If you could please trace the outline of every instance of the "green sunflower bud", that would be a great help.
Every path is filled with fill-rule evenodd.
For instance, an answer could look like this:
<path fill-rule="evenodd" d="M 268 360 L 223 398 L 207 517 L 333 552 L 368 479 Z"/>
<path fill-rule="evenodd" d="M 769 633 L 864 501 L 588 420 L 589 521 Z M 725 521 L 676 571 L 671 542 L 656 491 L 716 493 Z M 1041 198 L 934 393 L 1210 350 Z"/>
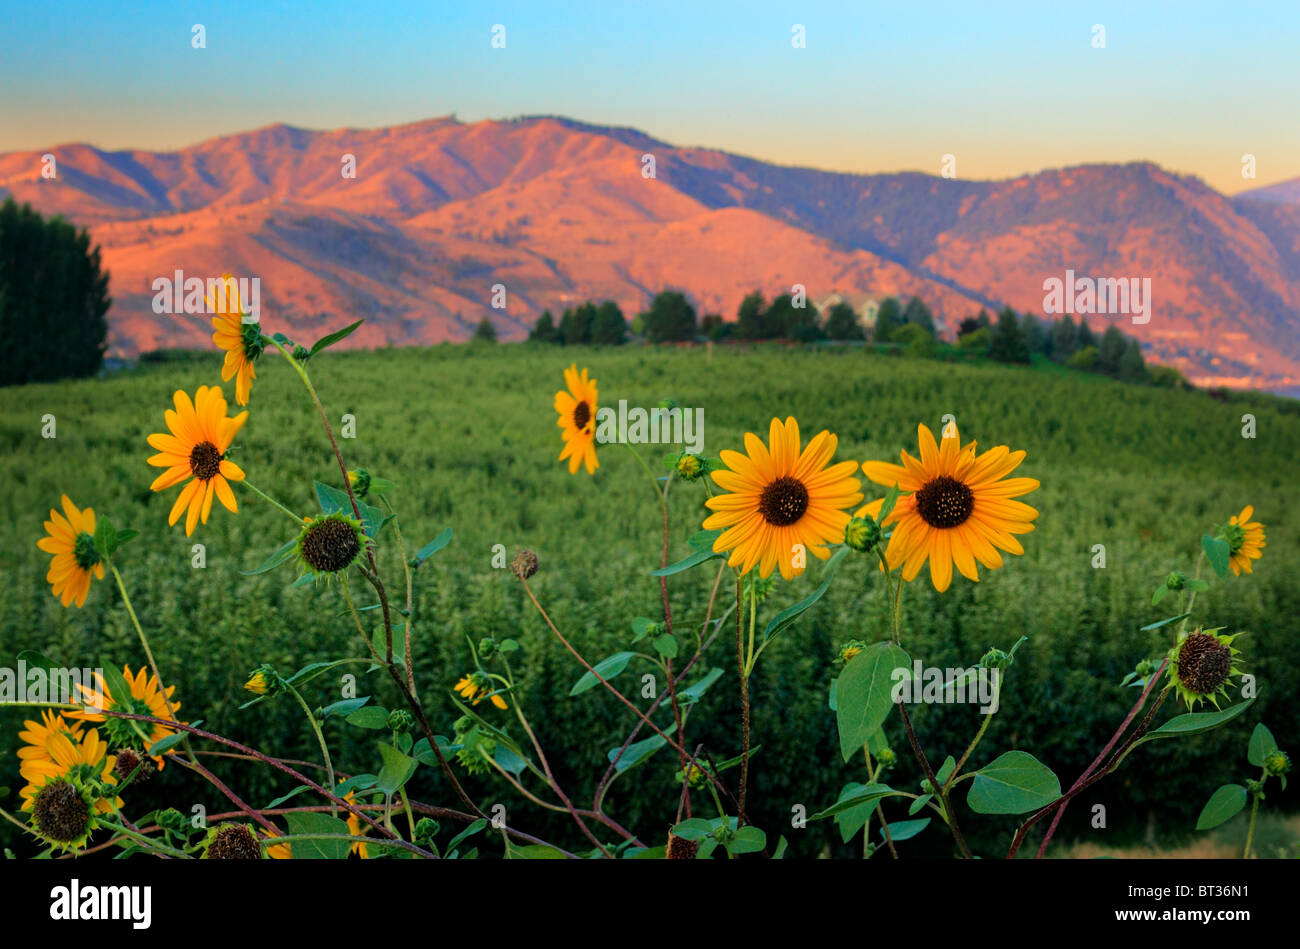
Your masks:
<path fill-rule="evenodd" d="M 880 527 L 874 520 L 854 517 L 849 522 L 845 529 L 845 542 L 851 549 L 861 552 L 870 551 L 880 544 L 882 537 Z"/>
<path fill-rule="evenodd" d="M 1288 773 L 1291 768 L 1291 762 L 1287 753 L 1279 749 L 1275 749 L 1265 757 L 1263 766 L 1265 771 L 1269 776 L 1280 777 Z"/>
<path fill-rule="evenodd" d="M 403 709 L 395 709 L 388 714 L 387 725 L 390 730 L 397 733 L 405 733 L 410 732 L 414 724 L 414 718 L 411 712 Z"/>

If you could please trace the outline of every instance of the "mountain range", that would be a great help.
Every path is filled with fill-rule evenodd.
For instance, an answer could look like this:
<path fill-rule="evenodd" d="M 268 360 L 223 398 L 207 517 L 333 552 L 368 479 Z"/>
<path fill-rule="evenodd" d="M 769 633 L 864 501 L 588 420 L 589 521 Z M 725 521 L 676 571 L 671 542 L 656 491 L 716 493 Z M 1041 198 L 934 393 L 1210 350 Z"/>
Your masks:
<path fill-rule="evenodd" d="M 1200 384 L 1281 388 L 1300 384 L 1300 179 L 1232 196 L 1148 162 L 1084 165 L 996 181 L 974 181 L 916 173 L 854 174 L 775 165 L 713 149 L 670 145 L 635 129 L 589 125 L 555 116 L 469 123 L 443 118 L 386 128 L 315 131 L 279 124 L 167 152 L 107 151 L 82 143 L 0 155 L 0 192 L 89 228 L 111 273 L 110 353 L 124 357 L 155 348 L 208 345 L 207 319 L 153 312 L 155 277 L 236 275 L 260 278 L 262 320 L 304 342 L 359 317 L 368 321 L 346 344 L 376 346 L 466 339 L 485 314 L 503 339 L 521 339 L 540 313 L 590 299 L 614 299 L 630 316 L 662 288 L 685 290 L 700 311 L 733 317 L 743 295 L 758 288 L 770 298 L 800 283 L 814 302 L 830 294 L 923 297 L 949 331 L 964 316 L 1005 305 L 1043 315 L 1045 280 L 1055 277 L 1151 278 L 1151 319 L 1141 325 L 1122 315 L 1089 317 L 1095 330 L 1112 320 L 1141 340 L 1149 358 L 1177 366 Z M 505 308 L 490 306 L 497 284 L 505 286 Z"/>

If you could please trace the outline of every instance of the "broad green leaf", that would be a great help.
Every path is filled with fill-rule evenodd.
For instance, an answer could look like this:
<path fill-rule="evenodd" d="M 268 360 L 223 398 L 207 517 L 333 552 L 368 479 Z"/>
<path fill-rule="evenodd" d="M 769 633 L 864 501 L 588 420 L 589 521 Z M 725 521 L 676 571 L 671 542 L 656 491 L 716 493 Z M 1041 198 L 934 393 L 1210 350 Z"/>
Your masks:
<path fill-rule="evenodd" d="M 835 821 L 838 826 L 842 842 L 847 843 L 861 830 L 867 819 L 875 808 L 877 799 L 871 799 L 842 811 L 835 815 Z M 851 798 L 867 786 L 856 781 L 845 785 L 841 791 L 837 803 L 845 801 Z"/>
<path fill-rule="evenodd" d="M 907 840 L 918 835 L 928 826 L 933 818 L 925 818 L 893 822 L 889 823 L 889 838 L 895 843 Z M 883 827 L 878 830 L 882 840 L 886 839 Z"/>
<path fill-rule="evenodd" d="M 649 757 L 667 744 L 666 739 L 657 733 L 647 738 L 630 744 L 625 752 L 615 765 L 615 773 L 622 773 Z M 612 764 L 622 745 L 610 749 L 607 753 L 607 758 Z M 671 736 L 675 729 L 675 723 L 664 731 Z"/>
<path fill-rule="evenodd" d="M 388 717 L 388 711 L 380 706 L 366 706 L 355 710 L 347 715 L 345 721 L 349 724 L 366 729 L 379 730 L 387 727 Z"/>
<path fill-rule="evenodd" d="M 893 706 L 892 693 L 896 679 L 894 670 L 903 670 L 906 679 L 911 676 L 910 659 L 902 648 L 891 642 L 880 642 L 867 647 L 852 659 L 838 678 L 836 687 L 837 723 L 843 760 L 847 761 L 856 754 L 880 728 Z"/>
<path fill-rule="evenodd" d="M 1136 744 L 1158 739 L 1190 736 L 1210 730 L 1229 721 L 1244 712 L 1256 699 L 1252 698 L 1220 711 L 1187 713 L 1176 716 L 1142 737 Z"/>
<path fill-rule="evenodd" d="M 440 533 L 436 538 L 425 545 L 416 553 L 415 558 L 418 565 L 448 545 L 453 537 L 453 530 L 449 527 Z"/>
<path fill-rule="evenodd" d="M 649 632 L 651 627 L 655 625 L 655 621 L 645 617 L 635 617 L 631 624 L 634 635 L 631 642 L 636 643 L 645 637 Z"/>
<path fill-rule="evenodd" d="M 382 766 L 377 776 L 376 787 L 390 797 L 405 784 L 414 773 L 417 767 L 417 761 L 409 757 L 388 744 L 380 742 L 378 745 L 382 761 Z"/>
<path fill-rule="evenodd" d="M 132 693 L 122 673 L 114 664 L 101 661 L 102 674 L 109 694 L 115 706 L 123 710 L 132 708 L 134 703 Z M 137 721 L 135 725 L 141 725 Z"/>
<path fill-rule="evenodd" d="M 502 769 L 518 778 L 521 773 L 527 768 L 527 761 L 508 747 L 498 744 L 493 751 L 493 758 Z"/>
<path fill-rule="evenodd" d="M 688 540 L 689 545 L 695 550 L 703 550 L 707 549 L 711 550 L 714 542 L 722 534 L 722 530 L 718 529 L 714 530 L 701 530 L 692 535 Z"/>
<path fill-rule="evenodd" d="M 1161 584 L 1154 592 L 1152 597 L 1151 604 L 1155 606 L 1171 592 L 1170 588 L 1165 584 Z"/>
<path fill-rule="evenodd" d="M 286 542 L 278 548 L 258 567 L 250 571 L 239 571 L 244 576 L 255 576 L 265 573 L 286 562 L 294 557 L 297 540 L 297 537 Z"/>
<path fill-rule="evenodd" d="M 159 740 L 151 745 L 148 750 L 149 756 L 159 756 L 184 741 L 187 733 L 178 731 Z"/>
<path fill-rule="evenodd" d="M 830 571 L 826 578 L 812 594 L 800 601 L 784 609 L 771 619 L 764 630 L 763 641 L 766 642 L 786 629 L 801 615 L 819 601 L 829 588 L 834 579 L 834 572 Z"/>
<path fill-rule="evenodd" d="M 653 642 L 654 648 L 659 654 L 668 658 L 676 658 L 678 651 L 678 645 L 675 637 L 672 634 L 664 633 L 654 638 Z"/>
<path fill-rule="evenodd" d="M 948 779 L 956 768 L 956 763 L 952 756 L 948 756 L 941 767 L 936 773 L 936 779 L 940 784 L 941 787 Z"/>
<path fill-rule="evenodd" d="M 930 801 L 934 795 L 926 794 L 915 799 L 911 804 L 908 812 L 910 816 L 915 814 L 922 810 Z"/>
<path fill-rule="evenodd" d="M 1140 631 L 1145 632 L 1156 630 L 1166 625 L 1183 619 L 1191 615 L 1189 613 L 1183 613 L 1178 615 L 1166 618 L 1142 627 Z"/>
<path fill-rule="evenodd" d="M 628 651 L 622 651 L 606 658 L 597 663 L 593 668 L 595 674 L 591 671 L 587 671 L 572 688 L 569 695 L 576 696 L 598 685 L 601 679 L 609 680 L 622 673 L 636 653 Z"/>
<path fill-rule="evenodd" d="M 323 813 L 313 812 L 293 812 L 286 815 L 289 836 L 319 834 L 349 836 L 349 829 L 345 821 Z M 330 839 L 326 840 L 299 840 L 289 842 L 294 859 L 345 859 L 351 846 L 348 839 Z"/>
<path fill-rule="evenodd" d="M 462 842 L 471 836 L 480 832 L 488 825 L 488 820 L 481 818 L 474 821 L 464 830 L 453 838 L 448 844 L 446 849 L 449 852 Z"/>
<path fill-rule="evenodd" d="M 364 320 L 359 320 L 341 329 L 329 334 L 317 340 L 309 350 L 309 358 L 342 340 L 348 336 L 364 323 Z"/>
<path fill-rule="evenodd" d="M 49 670 L 60 668 L 53 660 L 38 651 L 29 649 L 19 652 L 17 657 L 18 661 L 22 663 L 28 668 L 41 668 Z M 72 699 L 77 700 L 76 695 Z"/>
<path fill-rule="evenodd" d="M 346 492 L 320 482 L 316 480 L 314 487 L 321 508 L 324 513 L 342 513 L 349 516 L 353 516 L 352 500 Z M 358 500 L 357 505 L 360 512 L 364 531 L 366 535 L 373 538 L 377 536 L 386 519 L 383 511 Z"/>
<path fill-rule="evenodd" d="M 766 835 L 761 829 L 748 825 L 738 829 L 727 843 L 727 848 L 730 853 L 735 854 L 753 853 L 762 851 L 766 845 Z"/>
<path fill-rule="evenodd" d="M 334 716 L 346 716 L 365 705 L 369 700 L 369 695 L 364 697 L 341 700 L 323 708 L 323 718 L 327 719 Z"/>
<path fill-rule="evenodd" d="M 1220 787 L 1214 792 L 1198 817 L 1196 830 L 1208 830 L 1223 824 L 1241 811 L 1247 802 L 1247 790 L 1243 785 L 1229 784 Z"/>
<path fill-rule="evenodd" d="M 97 522 L 93 541 L 96 551 L 106 558 L 111 558 L 116 551 L 118 546 L 117 532 L 109 519 L 101 516 Z"/>
<path fill-rule="evenodd" d="M 566 859 L 564 853 L 552 846 L 542 844 L 522 846 L 511 844 L 506 855 L 508 859 Z"/>
<path fill-rule="evenodd" d="M 1053 772 L 1030 754 L 1018 750 L 1005 753 L 977 772 L 967 796 L 967 805 L 975 812 L 985 814 L 1021 814 L 1043 807 L 1061 796 L 1059 779 Z"/>
<path fill-rule="evenodd" d="M 1264 766 L 1265 759 L 1271 752 L 1277 749 L 1277 744 L 1271 732 L 1263 723 L 1258 723 L 1255 728 L 1249 741 L 1248 752 L 1248 761 L 1253 765 L 1260 767 Z"/>
<path fill-rule="evenodd" d="M 883 784 L 869 784 L 859 786 L 857 790 L 839 800 L 833 805 L 809 817 L 808 820 L 819 820 L 834 816 L 865 804 L 871 803 L 888 796 L 899 795 L 903 793 Z"/>
<path fill-rule="evenodd" d="M 691 841 L 699 840 L 712 835 L 714 829 L 712 823 L 700 818 L 692 818 L 683 821 L 671 828 L 672 835 Z"/>
<path fill-rule="evenodd" d="M 713 666 L 704 677 L 689 687 L 678 692 L 679 703 L 683 702 L 692 703 L 698 701 L 723 674 L 723 669 Z"/>
<path fill-rule="evenodd" d="M 657 577 L 670 576 L 712 559 L 723 557 L 727 554 L 713 552 L 710 547 L 695 552 L 682 560 L 662 568 L 650 571 L 650 575 Z"/>
<path fill-rule="evenodd" d="M 1208 561 L 1215 572 L 1220 578 L 1225 578 L 1229 572 L 1230 554 L 1230 546 L 1225 540 L 1205 534 L 1202 538 L 1202 545 Z"/>

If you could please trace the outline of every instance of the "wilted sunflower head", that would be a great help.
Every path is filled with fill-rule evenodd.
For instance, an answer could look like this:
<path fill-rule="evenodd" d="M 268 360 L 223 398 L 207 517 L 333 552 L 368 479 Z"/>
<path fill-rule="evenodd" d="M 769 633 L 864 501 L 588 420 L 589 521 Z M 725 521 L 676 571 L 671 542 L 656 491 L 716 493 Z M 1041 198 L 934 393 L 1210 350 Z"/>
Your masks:
<path fill-rule="evenodd" d="M 330 577 L 340 573 L 357 560 L 370 543 L 361 523 L 349 515 L 339 512 L 332 512 L 312 519 L 304 526 L 297 540 L 296 549 L 301 572 L 313 574 L 317 579 Z"/>
<path fill-rule="evenodd" d="M 235 823 L 224 823 L 209 831 L 202 859 L 261 859 L 261 847 L 256 837 L 246 825 Z"/>
<path fill-rule="evenodd" d="M 1237 634 L 1227 636 L 1219 635 L 1219 629 L 1203 630 L 1198 628 L 1175 645 L 1170 653 L 1168 673 L 1175 687 L 1189 709 L 1208 699 L 1217 709 L 1220 697 L 1227 697 L 1227 687 L 1232 677 L 1243 672 L 1236 662 L 1241 651 L 1231 645 Z"/>
<path fill-rule="evenodd" d="M 72 851 L 83 849 L 96 824 L 90 796 L 75 775 L 47 781 L 36 793 L 31 802 L 31 824 L 43 840 L 57 849 Z"/>

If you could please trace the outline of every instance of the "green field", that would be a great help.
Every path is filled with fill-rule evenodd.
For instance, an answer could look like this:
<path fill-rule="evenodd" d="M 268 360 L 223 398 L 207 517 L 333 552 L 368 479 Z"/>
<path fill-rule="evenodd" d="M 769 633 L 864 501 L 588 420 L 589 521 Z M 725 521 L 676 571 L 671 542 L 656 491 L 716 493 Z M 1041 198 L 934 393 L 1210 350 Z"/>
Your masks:
<path fill-rule="evenodd" d="M 513 344 L 324 354 L 310 365 L 331 420 L 354 414 L 357 437 L 341 442 L 348 461 L 391 480 L 407 543 L 417 547 L 451 526 L 454 541 L 417 572 L 416 672 L 437 729 L 449 730 L 456 715 L 446 691 L 470 666 L 464 637 L 518 638 L 529 714 L 566 790 L 585 803 L 634 716 L 600 688 L 568 698 L 582 670 L 553 638 L 509 572 L 491 567 L 493 545 L 532 547 L 542 562 L 533 586 L 557 624 L 592 662 L 626 646 L 632 617 L 657 615 L 660 514 L 644 474 L 626 449 L 605 445 L 596 477 L 567 474 L 551 402 L 572 360 L 599 379 L 602 404 L 654 405 L 666 396 L 705 410 L 705 453 L 713 457 L 778 416 L 796 415 L 806 439 L 824 427 L 839 435 L 838 459 L 896 459 L 901 447 L 915 452 L 915 426 L 955 415 L 963 437 L 1029 451 L 1020 472 L 1043 483 L 1027 500 L 1041 511 L 1024 556 L 937 595 L 924 572 L 905 597 L 904 635 L 913 656 L 941 666 L 968 665 L 1026 635 L 981 754 L 1025 747 L 1069 782 L 1090 762 L 1136 696 L 1117 684 L 1136 661 L 1168 649 L 1167 635 L 1138 629 L 1173 612 L 1173 599 L 1152 608 L 1151 592 L 1171 568 L 1191 572 L 1201 536 L 1250 503 L 1268 528 L 1268 547 L 1253 576 L 1214 582 L 1199 602 L 1206 618 L 1247 633 L 1237 642 L 1258 682 L 1259 702 L 1233 725 L 1195 739 L 1147 745 L 1066 818 L 1063 835 L 1120 846 L 1153 830 L 1170 844 L 1187 839 L 1203 801 L 1220 782 L 1245 778 L 1244 737 L 1262 719 L 1283 744 L 1299 733 L 1300 569 L 1291 519 L 1300 449 L 1298 405 L 1259 395 L 1217 400 L 1202 392 L 1131 386 L 1070 372 L 917 361 L 854 349 L 716 348 L 709 365 L 703 348 L 566 349 Z M 209 352 L 94 380 L 0 389 L 0 666 L 30 647 L 71 666 L 142 661 L 139 644 L 111 581 L 94 584 L 85 609 L 62 609 L 44 580 L 48 559 L 35 545 L 61 492 L 141 535 L 118 556 L 131 596 L 187 718 L 278 755 L 316 759 L 316 743 L 290 704 L 239 711 L 246 672 L 265 661 L 287 672 L 312 660 L 357 653 L 338 589 L 290 588 L 292 569 L 243 578 L 294 531 L 286 518 L 238 487 L 239 516 L 218 507 L 191 539 L 165 522 L 176 490 L 152 496 L 146 435 L 160 430 L 173 390 L 219 381 L 220 356 Z M 801 856 L 848 852 L 831 824 L 789 830 L 792 806 L 826 807 L 848 781 L 865 781 L 860 760 L 842 764 L 827 695 L 836 647 L 849 638 L 880 639 L 886 627 L 879 575 L 860 560 L 842 569 L 826 598 L 763 657 L 754 685 L 753 819 Z M 338 483 L 338 468 L 296 376 L 272 354 L 263 359 L 235 459 L 253 482 L 303 514 L 312 511 L 312 479 Z M 659 843 L 677 808 L 676 755 L 662 753 L 615 783 L 608 810 L 624 825 Z M 724 758 L 738 753 L 735 644 L 722 637 L 705 660 L 728 671 L 692 716 L 688 736 Z M 491 777 L 465 779 L 479 801 L 506 803 L 512 823 L 560 843 L 580 843 L 568 817 L 536 811 Z M 171 767 L 128 802 L 128 814 L 161 805 L 227 810 L 216 791 Z M 979 722 L 972 706 L 928 706 L 916 711 L 917 728 L 933 755 L 958 754 Z M 673 561 L 684 556 L 705 512 L 699 485 L 678 485 L 671 492 Z M 16 811 L 19 711 L 0 711 L 0 806 Z M 672 578 L 675 618 L 698 626 L 715 570 L 701 568 Z M 332 721 L 327 733 L 342 771 L 373 770 L 372 734 Z M 256 806 L 290 789 L 274 772 L 221 762 L 214 766 Z M 988 855 L 1006 847 L 1012 820 L 966 820 L 968 838 Z M 815 564 L 807 576 L 778 588 L 764 608 L 772 612 L 805 596 L 817 583 Z M 421 768 L 412 796 L 433 803 L 454 803 L 439 773 Z M 912 789 L 920 778 L 892 718 L 890 736 L 900 754 L 892 785 Z M 950 841 L 933 828 L 909 845 L 913 853 L 949 853 Z M 402 575 L 390 530 L 377 551 L 394 587 Z M 35 853 L 34 843 L 0 824 L 0 841 L 21 853 Z M 393 708 L 392 686 L 375 673 L 364 690 Z M 1107 804 L 1108 830 L 1088 829 L 1089 808 Z M 339 697 L 323 678 L 309 700 L 325 705 Z M 1287 810 L 1289 796 L 1272 786 L 1267 807 Z M 193 543 L 206 545 L 206 569 L 191 567 Z M 41 438 L 44 415 L 57 418 L 57 438 Z M 1245 413 L 1256 418 L 1257 438 L 1240 435 Z M 1097 543 L 1106 547 L 1105 569 L 1091 566 Z"/>

